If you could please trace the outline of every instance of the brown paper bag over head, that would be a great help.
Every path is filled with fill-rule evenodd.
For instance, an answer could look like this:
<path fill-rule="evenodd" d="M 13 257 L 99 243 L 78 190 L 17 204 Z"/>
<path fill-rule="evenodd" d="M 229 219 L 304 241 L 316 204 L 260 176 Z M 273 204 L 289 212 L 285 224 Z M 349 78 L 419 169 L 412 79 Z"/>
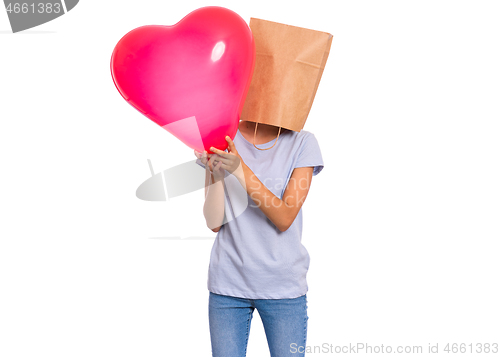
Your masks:
<path fill-rule="evenodd" d="M 333 36 L 329 33 L 307 29 L 255 18 L 251 18 L 249 24 L 254 38 L 256 54 L 254 72 L 240 118 L 247 121 L 256 122 L 256 132 L 258 123 L 267 124 L 280 127 L 278 138 L 282 128 L 300 132 L 304 126 L 312 105 L 330 50 Z"/>

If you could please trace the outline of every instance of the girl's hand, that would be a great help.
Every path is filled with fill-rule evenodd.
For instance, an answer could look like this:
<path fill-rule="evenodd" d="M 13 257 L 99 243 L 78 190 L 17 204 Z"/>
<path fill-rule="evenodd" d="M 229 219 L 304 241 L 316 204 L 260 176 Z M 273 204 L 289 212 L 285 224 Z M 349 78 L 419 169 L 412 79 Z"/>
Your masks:
<path fill-rule="evenodd" d="M 228 172 L 233 173 L 243 162 L 242 158 L 241 158 L 236 149 L 234 143 L 229 136 L 226 136 L 226 140 L 228 143 L 228 147 L 229 153 L 215 148 L 213 147 L 209 149 L 218 155 L 218 160 L 222 163 L 221 168 L 228 171 Z"/>
<path fill-rule="evenodd" d="M 194 149 L 194 153 L 197 158 L 206 166 L 208 161 L 207 152 L 205 151 L 202 153 L 198 152 L 195 150 Z"/>
<path fill-rule="evenodd" d="M 222 164 L 218 155 L 214 154 L 210 155 L 205 151 L 201 153 L 194 150 L 195 155 L 205 166 L 206 170 L 209 170 L 211 174 L 213 174 L 215 182 L 220 180 L 220 179 L 224 178 L 225 174 L 223 169 L 221 168 Z"/>
<path fill-rule="evenodd" d="M 207 166 L 214 177 L 214 181 L 217 182 L 225 177 L 225 172 L 223 168 L 221 168 L 222 164 L 221 158 L 220 156 L 216 154 L 212 154 L 209 159 L 208 164 Z"/>

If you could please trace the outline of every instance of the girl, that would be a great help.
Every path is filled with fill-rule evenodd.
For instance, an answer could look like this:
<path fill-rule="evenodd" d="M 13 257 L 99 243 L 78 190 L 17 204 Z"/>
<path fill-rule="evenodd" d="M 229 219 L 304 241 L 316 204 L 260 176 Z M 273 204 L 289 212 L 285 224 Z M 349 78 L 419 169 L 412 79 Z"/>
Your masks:
<path fill-rule="evenodd" d="M 307 289 L 306 276 L 309 265 L 309 254 L 301 243 L 302 223 L 302 206 L 308 193 L 313 176 L 319 173 L 323 167 L 322 157 L 316 138 L 312 133 L 302 130 L 298 132 L 271 125 L 261 124 L 257 134 L 257 122 L 241 121 L 233 142 L 227 135 L 228 152 L 212 148 L 213 155 L 195 152 L 197 163 L 206 168 L 205 204 L 203 210 L 207 225 L 212 231 L 217 233 L 211 253 L 208 278 L 209 300 L 209 321 L 213 357 L 245 357 L 253 311 L 257 309 L 263 323 L 270 351 L 271 357 L 304 356 L 307 332 Z M 237 190 L 245 192 L 243 209 L 238 213 L 236 207 L 242 203 L 237 197 Z"/>

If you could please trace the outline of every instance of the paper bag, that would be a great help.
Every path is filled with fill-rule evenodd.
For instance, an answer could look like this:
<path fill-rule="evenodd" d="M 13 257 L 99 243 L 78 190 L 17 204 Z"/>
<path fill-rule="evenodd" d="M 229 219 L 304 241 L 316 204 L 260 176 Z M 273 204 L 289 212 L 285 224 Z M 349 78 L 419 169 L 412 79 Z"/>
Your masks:
<path fill-rule="evenodd" d="M 254 37 L 256 53 L 255 66 L 253 76 L 240 118 L 243 120 L 272 125 L 299 132 L 303 128 L 311 108 L 329 53 L 333 36 L 327 33 L 254 18 L 251 18 L 249 25 Z"/>

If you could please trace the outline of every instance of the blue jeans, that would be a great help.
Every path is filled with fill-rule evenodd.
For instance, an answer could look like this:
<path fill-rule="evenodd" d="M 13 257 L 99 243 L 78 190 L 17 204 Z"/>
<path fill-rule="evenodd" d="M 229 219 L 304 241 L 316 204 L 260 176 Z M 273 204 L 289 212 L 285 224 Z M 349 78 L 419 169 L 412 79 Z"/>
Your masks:
<path fill-rule="evenodd" d="M 307 328 L 307 300 L 306 295 L 290 299 L 248 299 L 216 294 L 209 291 L 209 322 L 213 357 L 245 357 L 253 311 L 257 308 L 265 330 L 271 357 L 303 357 L 306 344 Z"/>

